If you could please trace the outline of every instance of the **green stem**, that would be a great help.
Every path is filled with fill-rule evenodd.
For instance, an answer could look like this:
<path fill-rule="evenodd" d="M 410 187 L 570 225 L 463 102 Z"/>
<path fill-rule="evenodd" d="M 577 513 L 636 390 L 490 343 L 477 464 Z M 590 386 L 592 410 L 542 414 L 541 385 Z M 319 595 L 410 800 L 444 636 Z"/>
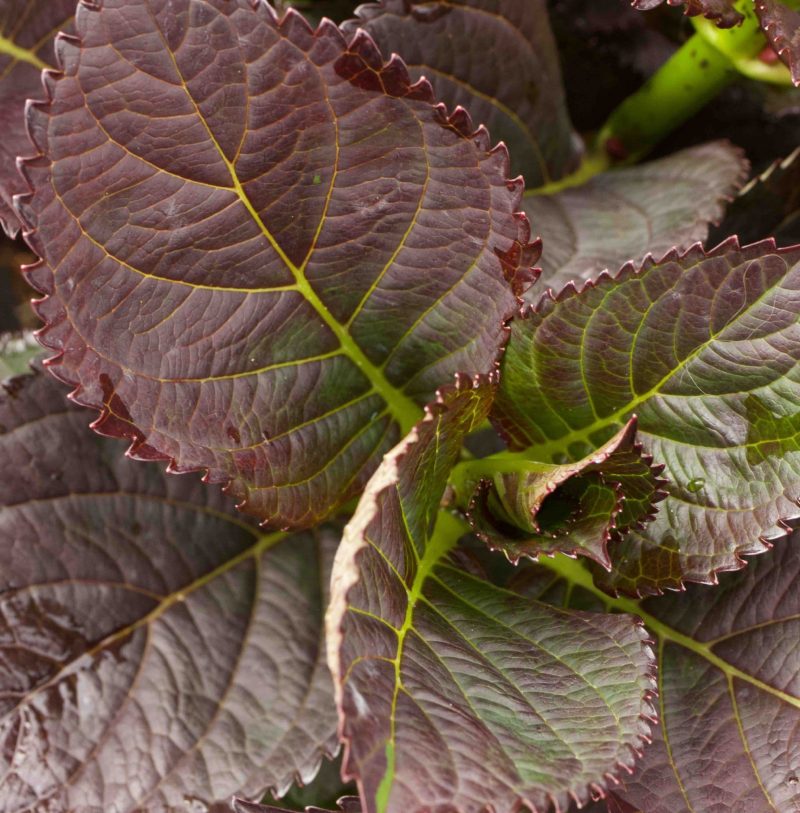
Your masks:
<path fill-rule="evenodd" d="M 598 146 L 623 162 L 631 163 L 641 158 L 666 136 L 701 109 L 733 81 L 737 73 L 731 60 L 700 34 L 696 33 L 635 93 L 622 102 L 611 115 L 596 138 Z"/>
<path fill-rule="evenodd" d="M 720 29 L 713 22 L 702 17 L 693 17 L 693 24 L 700 37 L 728 58 L 738 73 L 755 80 L 785 86 L 792 86 L 790 71 L 782 62 L 767 63 L 759 57 L 768 45 L 761 28 L 752 0 L 738 0 L 734 7 L 743 15 L 744 20 L 740 26 L 730 29 Z"/>
<path fill-rule="evenodd" d="M 768 44 L 755 11 L 752 0 L 737 0 L 735 7 L 744 17 L 742 24 L 730 29 L 720 29 L 712 22 L 701 17 L 692 18 L 696 33 L 650 78 L 640 90 L 624 101 L 611 115 L 597 137 L 597 148 L 605 150 L 627 163 L 638 160 L 671 132 L 701 109 L 740 74 L 756 80 L 790 86 L 792 77 L 783 63 L 768 64 L 759 57 Z"/>

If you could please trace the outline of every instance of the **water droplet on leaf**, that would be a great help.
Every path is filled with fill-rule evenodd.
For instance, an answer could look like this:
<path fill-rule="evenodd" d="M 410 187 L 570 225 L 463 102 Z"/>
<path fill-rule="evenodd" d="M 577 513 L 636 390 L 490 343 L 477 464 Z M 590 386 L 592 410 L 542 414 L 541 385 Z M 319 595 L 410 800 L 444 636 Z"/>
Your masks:
<path fill-rule="evenodd" d="M 686 486 L 688 492 L 695 493 L 701 490 L 705 485 L 705 479 L 701 477 L 691 479 Z"/>

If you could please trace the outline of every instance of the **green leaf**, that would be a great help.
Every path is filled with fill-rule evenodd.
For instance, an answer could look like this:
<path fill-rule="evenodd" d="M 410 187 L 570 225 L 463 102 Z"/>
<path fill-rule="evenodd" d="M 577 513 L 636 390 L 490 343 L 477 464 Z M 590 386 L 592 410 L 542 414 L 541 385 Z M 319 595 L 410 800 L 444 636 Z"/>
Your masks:
<path fill-rule="evenodd" d="M 660 258 L 674 248 L 686 249 L 694 243 L 706 240 L 709 224 L 722 218 L 725 204 L 736 192 L 746 176 L 747 163 L 742 152 L 728 143 L 720 141 L 686 149 L 664 158 L 637 166 L 612 170 L 596 176 L 582 185 L 565 189 L 549 195 L 529 191 L 524 198 L 524 209 L 537 231 L 546 237 L 541 263 L 542 271 L 541 282 L 557 291 L 570 281 L 578 283 L 594 278 L 603 269 L 616 270 L 628 261 L 641 262 L 648 253 Z M 532 301 L 540 297 L 538 285 L 528 294 Z"/>
<path fill-rule="evenodd" d="M 502 550 L 514 564 L 524 556 L 535 558 L 542 554 L 560 552 L 588 557 L 607 569 L 612 568 L 607 546 L 634 526 L 640 527 L 653 518 L 655 503 L 664 498 L 658 474 L 636 443 L 636 419 L 632 418 L 615 436 L 589 457 L 572 464 L 555 465 L 502 455 L 460 465 L 481 481 L 470 500 L 468 516 L 475 532 L 494 550 Z"/>
<path fill-rule="evenodd" d="M 86 428 L 86 412 L 65 400 L 62 387 L 49 376 L 39 373 L 13 379 L 0 395 L 0 810 L 192 812 L 228 800 L 233 793 L 259 799 L 267 787 L 283 794 L 297 778 L 310 781 L 324 756 L 337 751 L 335 704 L 323 640 L 323 618 L 339 530 L 331 525 L 303 534 L 264 534 L 216 491 L 205 487 L 196 477 L 174 477 L 124 458 L 116 442 L 97 437 Z"/>
<path fill-rule="evenodd" d="M 361 26 L 371 34 L 384 54 L 399 53 L 414 78 L 426 77 L 432 83 L 436 96 L 450 107 L 464 106 L 474 120 L 487 126 L 493 137 L 509 146 L 513 174 L 523 174 L 530 188 L 556 180 L 576 169 L 583 148 L 570 123 L 562 85 L 558 51 L 549 24 L 546 0 L 435 0 L 411 3 L 406 0 L 384 0 L 357 8 L 358 19 L 343 24 L 344 31 L 351 33 Z"/>
<path fill-rule="evenodd" d="M 0 334 L 0 380 L 29 372 L 30 368 L 30 362 L 42 353 L 42 349 L 30 330 L 20 333 L 12 333 Z"/>
<path fill-rule="evenodd" d="M 421 813 L 435 808 L 475 813 L 490 808 L 500 813 L 588 799 L 591 789 L 600 789 L 620 766 L 629 766 L 648 729 L 651 654 L 636 618 L 557 610 L 491 585 L 464 566 L 455 546 L 466 525 L 438 507 L 465 434 L 484 418 L 492 394 L 490 382 L 479 380 L 473 388 L 464 380 L 443 394 L 427 416 L 385 460 L 370 482 L 355 515 L 347 527 L 334 566 L 328 625 L 329 660 L 337 687 L 342 736 L 347 746 L 344 773 L 358 781 L 365 813 Z"/>
<path fill-rule="evenodd" d="M 556 298 L 549 296 L 513 323 L 493 418 L 515 448 L 535 460 L 580 459 L 599 447 L 636 413 L 643 450 L 665 468 L 669 496 L 645 530 L 632 532 L 611 552 L 615 567 L 608 583 L 632 591 L 655 591 L 690 581 L 714 581 L 716 571 L 742 567 L 742 556 L 767 551 L 771 541 L 786 534 L 786 521 L 800 515 L 800 410 L 797 393 L 800 382 L 800 248 L 778 250 L 769 242 L 743 248 L 731 240 L 707 254 L 698 246 L 683 254 L 673 253 L 658 264 L 649 258 L 640 269 L 627 265 L 615 278 L 605 274 L 579 292 L 570 286 Z"/>
<path fill-rule="evenodd" d="M 208 480 L 226 485 L 245 510 L 276 527 L 311 527 L 359 493 L 382 457 L 414 424 L 438 386 L 457 372 L 490 372 L 505 340 L 504 322 L 514 313 L 538 251 L 519 207 L 523 182 L 507 182 L 508 152 L 491 146 L 485 130 L 475 131 L 464 110 L 447 115 L 424 80 L 413 84 L 399 58 L 385 64 L 368 34 L 358 33 L 349 44 L 334 23 L 323 21 L 315 31 L 292 9 L 279 21 L 267 3 L 248 0 L 105 0 L 102 4 L 82 2 L 76 16 L 77 38 L 59 38 L 58 53 L 64 73 L 46 78 L 50 101 L 29 107 L 29 130 L 42 155 L 24 166 L 34 194 L 19 201 L 31 245 L 44 261 L 28 277 L 45 298 L 36 308 L 46 323 L 41 340 L 56 352 L 49 365 L 56 376 L 73 386 L 77 402 L 101 410 L 97 431 L 132 440 L 131 456 L 169 461 L 173 471 L 206 470 Z"/>

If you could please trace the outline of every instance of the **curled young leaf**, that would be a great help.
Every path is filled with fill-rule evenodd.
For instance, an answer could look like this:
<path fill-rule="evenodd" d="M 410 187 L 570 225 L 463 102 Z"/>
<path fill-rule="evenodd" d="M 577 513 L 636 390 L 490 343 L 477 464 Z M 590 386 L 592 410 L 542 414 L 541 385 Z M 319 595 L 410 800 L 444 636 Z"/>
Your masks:
<path fill-rule="evenodd" d="M 24 111 L 27 98 L 43 98 L 41 71 L 55 66 L 53 43 L 57 32 L 64 30 L 70 31 L 77 0 L 4 0 L 0 5 L 0 118 L 2 133 L 0 140 L 0 226 L 11 238 L 17 235 L 21 225 L 12 203 L 14 195 L 26 192 L 26 186 L 17 169 L 17 158 L 32 155 L 35 151 L 26 133 Z"/>
<path fill-rule="evenodd" d="M 748 164 L 742 151 L 727 142 L 718 141 L 686 149 L 667 157 L 637 166 L 617 169 L 596 176 L 581 186 L 571 187 L 551 195 L 525 194 L 524 210 L 546 240 L 541 261 L 542 273 L 540 282 L 558 291 L 569 282 L 581 283 L 595 277 L 603 269 L 618 269 L 627 262 L 641 262 L 648 253 L 660 258 L 673 248 L 686 249 L 694 243 L 706 241 L 709 223 L 719 221 L 725 210 L 725 203 L 731 200 L 747 176 Z M 531 301 L 540 297 L 538 285 L 528 294 Z"/>
<path fill-rule="evenodd" d="M 506 461 L 506 467 L 497 460 L 497 472 L 481 482 L 470 506 L 469 517 L 474 531 L 495 550 L 501 550 L 516 564 L 524 556 L 535 558 L 539 555 L 559 552 L 584 555 L 610 570 L 608 542 L 621 536 L 634 526 L 640 527 L 653 518 L 654 504 L 664 498 L 658 474 L 636 443 L 636 419 L 632 418 L 617 434 L 590 456 L 574 463 L 557 465 L 516 458 Z"/>
<path fill-rule="evenodd" d="M 800 13 L 795 5 L 791 6 L 780 0 L 755 0 L 755 7 L 761 23 L 762 28 L 774 50 L 790 70 L 793 83 L 800 86 Z"/>
<path fill-rule="evenodd" d="M 463 567 L 455 548 L 465 524 L 438 507 L 466 433 L 484 418 L 492 396 L 490 382 L 480 380 L 471 388 L 462 378 L 457 387 L 442 393 L 423 421 L 385 459 L 370 483 L 345 533 L 334 566 L 328 625 L 329 660 L 337 687 L 342 736 L 346 744 L 344 774 L 357 780 L 365 813 L 420 813 L 434 809 L 476 813 L 491 808 L 499 813 L 566 805 L 571 797 L 585 802 L 591 790 L 599 790 L 620 766 L 630 766 L 649 728 L 652 654 L 636 618 L 558 610 L 498 588 Z"/>
<path fill-rule="evenodd" d="M 708 240 L 708 245 L 715 245 L 730 236 L 737 235 L 741 243 L 748 243 L 772 237 L 778 245 L 786 246 L 800 243 L 800 147 L 784 159 L 777 161 L 761 174 L 750 181 L 740 192 L 729 207 L 721 224 L 711 230 Z"/>
<path fill-rule="evenodd" d="M 65 401 L 62 388 L 47 375 L 17 377 L 0 394 L 0 763 L 1 810 L 98 811 L 145 810 L 149 813 L 171 813 L 227 801 L 235 793 L 258 799 L 269 786 L 283 793 L 296 778 L 312 779 L 323 756 L 336 751 L 336 712 L 322 636 L 329 575 L 338 535 L 331 527 L 296 535 L 263 534 L 194 477 L 168 477 L 156 468 L 128 462 L 113 442 L 96 437 L 86 429 L 84 411 Z"/>
<path fill-rule="evenodd" d="M 530 188 L 561 178 L 577 167 L 583 145 L 570 124 L 562 84 L 558 52 L 549 24 L 546 0 L 464 0 L 424 2 L 404 0 L 383 0 L 358 7 L 358 18 L 343 25 L 345 31 L 353 32 L 360 26 L 369 32 L 385 55 L 396 52 L 404 59 L 413 77 L 424 77 L 431 81 L 437 97 L 450 106 L 460 105 L 469 110 L 474 120 L 485 123 L 494 138 L 504 141 L 510 150 L 513 172 L 523 174 Z"/>
<path fill-rule="evenodd" d="M 660 727 L 633 774 L 615 794 L 635 809 L 653 813 L 693 813 L 697 811 L 745 811 L 753 813 L 800 810 L 800 589 L 800 536 L 796 533 L 765 556 L 754 559 L 742 573 L 722 575 L 718 588 L 690 587 L 686 593 L 646 601 L 643 605 L 649 630 L 659 638 Z"/>
<path fill-rule="evenodd" d="M 735 0 L 666 0 L 670 6 L 684 6 L 685 14 L 692 16 L 702 15 L 707 18 L 714 21 L 720 28 L 730 28 L 741 23 L 744 17 L 735 7 Z M 665 0 L 631 0 L 631 5 L 636 9 L 645 11 L 653 9 L 663 4 Z"/>
<path fill-rule="evenodd" d="M 448 118 L 424 81 L 413 84 L 399 58 L 384 64 L 369 35 L 358 33 L 350 44 L 329 20 L 314 31 L 291 9 L 279 22 L 267 3 L 248 0 L 106 0 L 99 6 L 82 1 L 75 20 L 79 39 L 58 40 L 63 74 L 47 78 L 50 102 L 32 106 L 28 124 L 42 155 L 24 167 L 34 192 L 19 208 L 35 231 L 28 239 L 44 262 L 29 273 L 32 284 L 48 296 L 37 307 L 46 324 L 41 340 L 58 353 L 51 362 L 54 374 L 74 386 L 78 402 L 101 410 L 98 432 L 132 439 L 131 455 L 146 459 L 170 459 L 172 470 L 206 469 L 210 481 L 227 483 L 245 510 L 278 526 L 310 526 L 359 492 L 382 456 L 414 424 L 435 388 L 459 369 L 472 373 L 491 369 L 505 337 L 503 324 L 513 311 L 538 251 L 518 206 L 523 184 L 507 182 L 506 149 L 489 149 L 489 136 L 458 109 Z"/>
<path fill-rule="evenodd" d="M 570 286 L 555 298 L 548 296 L 513 324 L 493 418 L 516 449 L 527 449 L 526 456 L 546 462 L 564 457 L 582 459 L 609 439 L 634 414 L 639 415 L 639 437 L 646 453 L 665 468 L 669 496 L 646 529 L 631 532 L 612 550 L 612 584 L 634 591 L 653 591 L 691 581 L 714 581 L 715 571 L 742 567 L 742 557 L 768 550 L 770 541 L 785 534 L 787 520 L 800 516 L 800 416 L 797 399 L 800 368 L 800 248 L 777 250 L 770 241 L 741 249 L 733 239 L 706 254 L 698 245 L 684 254 L 672 253 L 659 262 L 648 259 L 640 269 L 627 265 L 615 278 L 605 274 L 579 291 Z"/>

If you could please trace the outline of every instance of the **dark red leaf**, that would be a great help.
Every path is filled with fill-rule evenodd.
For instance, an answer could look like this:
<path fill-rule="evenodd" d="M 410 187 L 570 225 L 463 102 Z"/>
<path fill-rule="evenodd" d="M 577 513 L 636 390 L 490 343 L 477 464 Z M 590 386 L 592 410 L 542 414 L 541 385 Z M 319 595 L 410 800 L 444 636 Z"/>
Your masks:
<path fill-rule="evenodd" d="M 714 21 L 721 28 L 730 28 L 740 23 L 745 18 L 735 7 L 735 0 L 665 0 L 672 6 L 684 6 L 685 13 L 690 16 L 702 15 Z M 664 0 L 631 0 L 631 5 L 640 10 L 651 10 L 665 2 Z"/>
<path fill-rule="evenodd" d="M 616 794 L 644 813 L 691 813 L 711 811 L 753 813 L 786 813 L 800 809 L 800 589 L 800 534 L 796 533 L 769 553 L 752 561 L 742 573 L 722 575 L 719 588 L 689 587 L 687 593 L 644 602 L 645 620 L 660 640 L 659 692 L 661 725 L 633 775 Z"/>
<path fill-rule="evenodd" d="M 413 78 L 426 77 L 432 84 L 437 97 L 450 106 L 463 105 L 475 120 L 485 124 L 494 138 L 504 141 L 510 150 L 513 172 L 523 174 L 530 188 L 561 178 L 576 168 L 583 148 L 580 140 L 572 130 L 564 98 L 558 54 L 550 27 L 546 0 L 433 0 L 425 3 L 417 0 L 383 0 L 358 7 L 358 18 L 342 25 L 345 31 L 352 33 L 360 26 L 369 32 L 385 55 L 397 52 L 405 60 Z"/>
<path fill-rule="evenodd" d="M 579 291 L 569 286 L 557 296 L 547 296 L 523 318 L 514 320 L 494 409 L 497 424 L 524 457 L 545 462 L 581 459 L 593 453 L 636 413 L 639 439 L 656 464 L 665 464 L 668 496 L 645 529 L 631 531 L 611 551 L 614 570 L 602 579 L 611 587 L 631 592 L 653 592 L 689 581 L 714 581 L 716 572 L 743 567 L 743 557 L 763 552 L 787 532 L 786 522 L 800 516 L 800 416 L 796 394 L 800 379 L 800 247 L 779 250 L 769 241 L 742 248 L 733 239 L 706 253 L 699 245 L 682 255 L 675 251 L 658 262 L 649 258 L 641 268 L 626 265 L 615 278 L 605 273 Z"/>
<path fill-rule="evenodd" d="M 168 477 L 156 467 L 126 461 L 117 443 L 96 437 L 85 427 L 86 412 L 64 400 L 62 388 L 48 376 L 37 374 L 15 379 L 0 392 L 0 809 L 4 811 L 195 811 L 238 794 L 259 799 L 268 786 L 284 793 L 296 778 L 312 779 L 323 756 L 336 751 L 336 716 L 322 635 L 329 572 L 339 535 L 331 528 L 291 536 L 279 533 L 265 535 L 194 477 Z"/>
<path fill-rule="evenodd" d="M 710 223 L 720 221 L 728 203 L 747 177 L 748 164 L 741 150 L 723 140 L 688 148 L 658 160 L 601 173 L 580 186 L 568 188 L 551 195 L 539 195 L 532 191 L 526 193 L 523 206 L 531 221 L 546 238 L 541 263 L 542 270 L 541 283 L 558 291 L 571 281 L 577 284 L 593 279 L 604 269 L 616 270 L 627 262 L 640 263 L 648 253 L 658 258 L 675 248 L 686 250 L 694 243 L 706 241 Z M 539 285 L 529 290 L 528 299 L 533 302 L 540 298 Z"/>
<path fill-rule="evenodd" d="M 755 0 L 756 9 L 763 29 L 774 50 L 791 71 L 792 80 L 795 85 L 800 85 L 800 11 L 779 0 Z"/>
<path fill-rule="evenodd" d="M 26 100 L 30 98 L 41 99 L 44 95 L 41 80 L 41 70 L 56 67 L 53 43 L 57 33 L 62 30 L 71 31 L 77 0 L 4 0 L 0 5 L 0 121 L 2 132 L 0 139 L 0 225 L 10 237 L 15 237 L 21 225 L 12 204 L 13 195 L 26 192 L 26 186 L 17 169 L 17 157 L 31 156 L 36 152 L 26 133 L 24 112 Z"/>
<path fill-rule="evenodd" d="M 102 411 L 96 430 L 133 440 L 131 454 L 142 459 L 170 459 L 172 470 L 207 469 L 210 481 L 227 483 L 245 510 L 277 526 L 310 526 L 359 492 L 382 456 L 414 423 L 438 385 L 460 370 L 470 373 L 491 370 L 505 337 L 503 323 L 513 312 L 538 251 L 518 207 L 522 182 L 507 183 L 507 156 L 459 109 L 450 116 L 434 105 L 427 82 L 412 84 L 399 58 L 384 65 L 372 40 L 362 32 L 348 46 L 338 28 L 324 20 L 315 32 L 292 10 L 279 22 L 267 3 L 245 0 L 104 0 L 101 7 L 82 2 L 77 13 L 78 40 L 61 39 L 58 48 L 65 74 L 48 80 L 51 102 L 32 107 L 29 128 L 43 155 L 24 168 L 35 192 L 20 208 L 35 231 L 29 240 L 44 261 L 29 277 L 47 297 L 38 307 L 47 326 L 41 340 L 57 352 L 51 369 L 75 388 L 76 401 Z"/>
<path fill-rule="evenodd" d="M 387 456 L 370 482 L 346 531 L 334 565 L 331 607 L 327 616 L 329 659 L 335 678 L 346 751 L 344 771 L 358 782 L 365 813 L 428 813 L 433 810 L 475 813 L 564 808 L 570 799 L 586 800 L 592 792 L 599 792 L 620 767 L 630 766 L 649 729 L 652 655 L 636 619 L 626 615 L 615 616 L 559 610 L 496 587 L 467 567 L 456 546 L 465 523 L 439 507 L 451 468 L 458 457 L 465 434 L 483 420 L 491 399 L 491 382 L 460 380 L 457 387 L 444 390 L 424 420 Z"/>

